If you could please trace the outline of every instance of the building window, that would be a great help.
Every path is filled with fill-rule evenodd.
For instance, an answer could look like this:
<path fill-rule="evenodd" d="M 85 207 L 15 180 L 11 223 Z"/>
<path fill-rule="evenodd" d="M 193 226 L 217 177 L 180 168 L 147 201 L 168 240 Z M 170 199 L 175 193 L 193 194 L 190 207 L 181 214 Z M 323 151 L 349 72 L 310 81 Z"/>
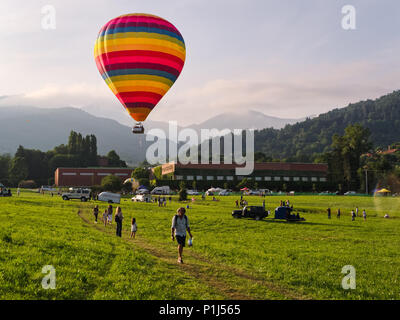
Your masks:
<path fill-rule="evenodd" d="M 217 176 L 217 180 L 222 181 L 220 180 L 224 180 L 224 176 Z"/>
<path fill-rule="evenodd" d="M 126 176 L 129 174 L 125 173 L 117 173 L 114 175 L 119 176 Z"/>
<path fill-rule="evenodd" d="M 112 173 L 97 173 L 98 176 L 105 176 L 112 175 Z"/>
<path fill-rule="evenodd" d="M 176 180 L 183 180 L 183 176 L 181 175 L 176 175 L 175 178 L 176 176 Z"/>
<path fill-rule="evenodd" d="M 69 173 L 65 172 L 67 173 L 62 173 L 62 175 L 67 176 L 75 176 L 76 174 L 77 173 L 67 172 Z"/>
<path fill-rule="evenodd" d="M 301 180 L 304 181 L 308 181 L 308 177 L 302 177 Z"/>
<path fill-rule="evenodd" d="M 274 177 L 274 181 L 280 181 L 281 179 L 281 177 Z"/>
<path fill-rule="evenodd" d="M 196 176 L 196 180 L 203 180 L 203 176 Z"/>
<path fill-rule="evenodd" d="M 321 182 L 325 182 L 328 180 L 324 177 L 321 177 L 320 180 Z"/>
<path fill-rule="evenodd" d="M 290 181 L 290 179 L 291 178 L 287 177 L 282 178 L 285 180 L 283 181 Z"/>
<path fill-rule="evenodd" d="M 311 181 L 316 182 L 314 181 L 318 181 L 318 178 L 317 177 L 313 177 L 312 176 Z"/>
<path fill-rule="evenodd" d="M 228 176 L 227 175 L 226 180 L 231 181 L 233 181 L 233 176 Z"/>
<path fill-rule="evenodd" d="M 293 177 L 293 181 L 299 181 L 301 179 L 298 177 Z"/>
<path fill-rule="evenodd" d="M 237 176 L 238 181 L 239 180 L 242 180 L 246 177 L 242 176 Z"/>
<path fill-rule="evenodd" d="M 265 179 L 263 180 L 267 181 L 271 181 L 272 180 L 270 176 L 267 176 L 263 178 Z"/>
<path fill-rule="evenodd" d="M 214 176 L 207 176 L 207 180 L 214 180 Z"/>
<path fill-rule="evenodd" d="M 255 181 L 261 181 L 263 179 L 260 177 L 255 177 Z"/>
<path fill-rule="evenodd" d="M 194 176 L 190 175 L 189 175 L 185 178 L 188 180 L 194 180 Z"/>
<path fill-rule="evenodd" d="M 80 173 L 81 176 L 92 176 L 95 174 L 93 173 Z"/>

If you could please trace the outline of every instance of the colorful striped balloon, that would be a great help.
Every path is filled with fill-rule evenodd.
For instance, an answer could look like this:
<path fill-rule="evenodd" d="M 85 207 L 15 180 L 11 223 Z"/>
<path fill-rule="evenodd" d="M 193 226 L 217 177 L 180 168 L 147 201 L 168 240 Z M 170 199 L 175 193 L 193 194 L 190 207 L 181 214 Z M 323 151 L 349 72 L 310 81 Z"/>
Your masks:
<path fill-rule="evenodd" d="M 186 52 L 184 40 L 181 34 L 171 23 L 157 16 L 146 14 L 126 14 L 111 20 L 101 28 L 96 41 L 94 52 L 97 67 L 104 80 L 129 113 L 131 117 L 137 121 L 144 121 L 148 115 L 177 79 L 184 65 Z"/>

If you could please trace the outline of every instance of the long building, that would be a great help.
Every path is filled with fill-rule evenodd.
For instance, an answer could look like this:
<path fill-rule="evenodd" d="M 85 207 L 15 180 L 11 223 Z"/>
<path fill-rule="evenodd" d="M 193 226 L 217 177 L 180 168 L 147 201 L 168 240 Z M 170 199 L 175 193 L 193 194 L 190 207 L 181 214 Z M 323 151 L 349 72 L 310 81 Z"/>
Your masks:
<path fill-rule="evenodd" d="M 168 163 L 161 166 L 161 172 L 162 178 L 166 180 L 203 181 L 240 181 L 244 178 L 249 178 L 259 182 L 327 182 L 327 174 L 328 168 L 327 164 L 293 163 L 287 163 L 272 162 L 268 163 L 255 163 L 253 173 L 249 176 L 241 176 L 235 174 L 235 169 L 240 166 L 233 164 L 192 164 Z"/>
<path fill-rule="evenodd" d="M 110 175 L 114 175 L 118 177 L 123 181 L 131 177 L 133 169 L 129 168 L 118 168 L 100 167 L 98 168 L 57 168 L 55 172 L 55 185 L 58 187 L 79 187 L 83 186 L 87 187 L 101 184 L 101 180 L 106 176 Z"/>

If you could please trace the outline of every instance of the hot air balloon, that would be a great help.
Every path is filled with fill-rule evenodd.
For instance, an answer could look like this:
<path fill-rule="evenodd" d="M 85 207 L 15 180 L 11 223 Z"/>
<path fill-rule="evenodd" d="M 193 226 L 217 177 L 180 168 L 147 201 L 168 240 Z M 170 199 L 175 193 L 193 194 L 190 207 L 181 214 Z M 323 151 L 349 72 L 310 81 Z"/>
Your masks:
<path fill-rule="evenodd" d="M 95 44 L 94 54 L 97 67 L 102 77 L 132 118 L 138 122 L 131 131 L 135 133 L 144 133 L 142 123 L 177 79 L 181 72 L 185 61 L 186 52 L 184 40 L 179 31 L 168 21 L 154 15 L 146 14 L 128 14 L 112 19 L 101 28 Z"/>

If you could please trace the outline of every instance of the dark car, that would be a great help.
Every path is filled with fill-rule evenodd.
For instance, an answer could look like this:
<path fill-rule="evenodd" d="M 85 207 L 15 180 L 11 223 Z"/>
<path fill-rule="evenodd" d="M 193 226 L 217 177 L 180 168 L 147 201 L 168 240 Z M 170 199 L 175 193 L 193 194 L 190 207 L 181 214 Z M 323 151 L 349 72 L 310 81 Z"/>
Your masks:
<path fill-rule="evenodd" d="M 231 215 L 235 218 L 243 218 L 241 217 L 249 218 L 253 218 L 257 220 L 260 220 L 268 216 L 268 213 L 263 206 L 246 206 L 241 210 L 234 210 Z"/>

